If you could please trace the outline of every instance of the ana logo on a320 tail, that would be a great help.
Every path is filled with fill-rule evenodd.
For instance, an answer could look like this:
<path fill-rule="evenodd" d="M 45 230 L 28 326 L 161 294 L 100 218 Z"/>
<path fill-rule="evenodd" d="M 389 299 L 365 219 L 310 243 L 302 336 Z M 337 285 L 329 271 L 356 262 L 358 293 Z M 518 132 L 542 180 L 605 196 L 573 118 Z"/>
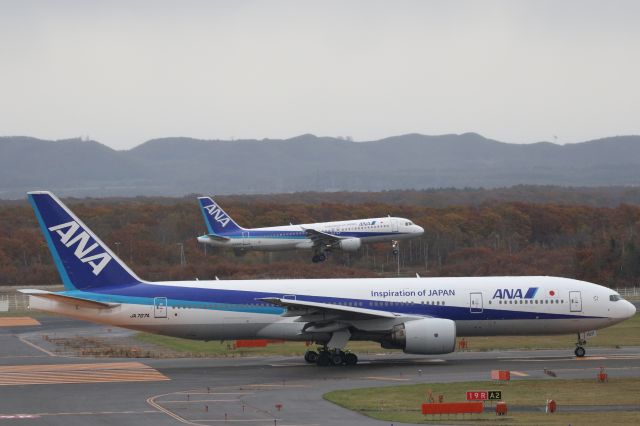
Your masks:
<path fill-rule="evenodd" d="M 49 231 L 56 232 L 60 237 L 60 241 L 68 248 L 77 243 L 74 254 L 81 262 L 89 264 L 92 268 L 93 274 L 97 276 L 107 265 L 113 258 L 104 251 L 99 253 L 92 254 L 93 251 L 100 246 L 95 242 L 87 248 L 90 238 L 89 234 L 83 230 L 76 235 L 80 227 L 75 221 L 66 223 L 50 227 Z"/>
<path fill-rule="evenodd" d="M 212 205 L 206 206 L 205 207 L 205 208 L 211 217 L 219 223 L 220 223 L 223 228 L 229 223 L 230 219 L 229 217 L 225 215 L 225 214 L 217 205 L 213 204 Z"/>

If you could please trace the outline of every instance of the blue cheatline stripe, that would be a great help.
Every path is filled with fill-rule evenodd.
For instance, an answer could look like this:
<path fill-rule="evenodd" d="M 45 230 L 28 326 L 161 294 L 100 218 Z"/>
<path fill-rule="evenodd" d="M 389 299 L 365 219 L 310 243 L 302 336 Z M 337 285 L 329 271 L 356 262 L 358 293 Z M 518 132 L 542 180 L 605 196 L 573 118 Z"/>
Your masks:
<path fill-rule="evenodd" d="M 154 297 L 167 297 L 168 307 L 183 307 L 264 314 L 282 314 L 283 308 L 273 306 L 259 306 L 256 299 L 268 297 L 282 297 L 283 293 L 272 293 L 234 290 L 209 289 L 153 285 L 144 283 L 118 288 L 113 287 L 97 289 L 91 292 L 77 291 L 63 293 L 71 296 L 87 298 L 97 301 L 143 305 L 154 305 Z M 297 295 L 296 300 L 360 307 L 380 311 L 410 315 L 429 316 L 454 320 L 496 320 L 541 319 L 602 318 L 598 317 L 577 315 L 490 309 L 484 309 L 482 313 L 471 313 L 469 307 L 417 304 L 395 304 L 376 300 Z"/>
<path fill-rule="evenodd" d="M 59 254 L 53 243 L 52 239 L 39 210 L 31 194 L 28 197 L 36 216 L 43 234 L 44 234 L 49 249 L 53 256 L 54 262 L 63 282 L 65 289 L 70 290 L 75 290 L 76 288 L 71 281 L 67 273 L 66 269 L 63 265 Z"/>
<path fill-rule="evenodd" d="M 285 231 L 281 232 L 275 231 L 256 231 L 248 230 L 249 236 L 243 236 L 241 232 L 234 231 L 229 233 L 216 233 L 215 235 L 223 236 L 231 239 L 236 238 L 254 239 L 259 238 L 288 239 L 309 239 L 304 232 L 296 231 Z M 397 236 L 402 235 L 406 235 L 405 233 L 395 232 L 364 232 L 360 233 L 354 232 L 342 232 L 338 233 L 327 233 L 328 235 L 339 238 L 343 237 L 346 238 L 356 238 L 373 237 L 388 236 L 392 235 Z M 279 235 L 284 233 L 289 235 Z"/>
<path fill-rule="evenodd" d="M 534 298 L 538 290 L 538 287 L 530 287 L 527 291 L 524 297 L 526 299 L 530 299 Z"/>

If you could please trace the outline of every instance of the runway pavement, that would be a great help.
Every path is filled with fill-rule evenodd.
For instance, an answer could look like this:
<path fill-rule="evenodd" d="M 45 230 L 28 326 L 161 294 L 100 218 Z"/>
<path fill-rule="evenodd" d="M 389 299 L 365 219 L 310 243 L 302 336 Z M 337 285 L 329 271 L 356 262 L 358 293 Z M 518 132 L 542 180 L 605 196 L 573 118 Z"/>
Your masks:
<path fill-rule="evenodd" d="M 152 425 L 190 424 L 195 425 L 227 424 L 248 425 L 389 425 L 338 407 L 323 400 L 322 395 L 330 390 L 374 386 L 477 380 L 488 380 L 491 369 L 507 369 L 512 371 L 512 379 L 549 378 L 543 370 L 552 370 L 559 378 L 595 378 L 600 367 L 605 365 L 611 381 L 619 377 L 640 377 L 640 348 L 605 349 L 588 348 L 587 358 L 576 359 L 570 350 L 478 352 L 460 352 L 442 356 L 412 356 L 401 354 L 362 355 L 360 364 L 354 367 L 319 367 L 307 364 L 299 357 L 273 357 L 202 359 L 97 359 L 57 356 L 41 348 L 33 334 L 52 334 L 70 330 L 92 334 L 103 332 L 105 327 L 57 317 L 40 317 L 41 326 L 16 326 L 0 327 L 0 424 L 47 425 L 123 424 Z"/>

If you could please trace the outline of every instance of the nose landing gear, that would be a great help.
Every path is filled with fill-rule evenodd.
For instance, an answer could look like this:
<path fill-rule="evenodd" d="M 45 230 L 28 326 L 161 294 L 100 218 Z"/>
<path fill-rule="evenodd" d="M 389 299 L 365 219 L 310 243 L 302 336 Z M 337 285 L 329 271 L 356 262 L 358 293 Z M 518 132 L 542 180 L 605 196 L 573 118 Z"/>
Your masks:
<path fill-rule="evenodd" d="M 584 347 L 587 343 L 586 339 L 582 339 L 581 333 L 578 333 L 578 340 L 576 343 L 576 348 L 574 352 L 575 356 L 579 358 L 581 358 L 585 356 L 586 351 Z"/>
<path fill-rule="evenodd" d="M 394 256 L 397 256 L 399 253 L 399 242 L 396 240 L 392 240 L 392 252 Z"/>

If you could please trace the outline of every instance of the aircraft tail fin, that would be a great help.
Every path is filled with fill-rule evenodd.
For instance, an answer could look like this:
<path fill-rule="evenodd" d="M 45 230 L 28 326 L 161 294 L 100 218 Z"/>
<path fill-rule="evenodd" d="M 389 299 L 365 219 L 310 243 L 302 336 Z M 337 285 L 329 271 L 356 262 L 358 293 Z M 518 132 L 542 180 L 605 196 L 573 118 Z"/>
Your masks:
<path fill-rule="evenodd" d="M 211 197 L 200 197 L 198 198 L 200 206 L 209 234 L 216 235 L 224 235 L 236 231 L 243 230 L 243 228 L 238 225 Z"/>
<path fill-rule="evenodd" d="M 66 290 L 88 290 L 101 287 L 130 285 L 143 281 L 132 271 L 69 209 L 53 193 L 46 191 L 33 191 L 28 193 L 28 197 L 53 257 L 57 268 Z"/>

